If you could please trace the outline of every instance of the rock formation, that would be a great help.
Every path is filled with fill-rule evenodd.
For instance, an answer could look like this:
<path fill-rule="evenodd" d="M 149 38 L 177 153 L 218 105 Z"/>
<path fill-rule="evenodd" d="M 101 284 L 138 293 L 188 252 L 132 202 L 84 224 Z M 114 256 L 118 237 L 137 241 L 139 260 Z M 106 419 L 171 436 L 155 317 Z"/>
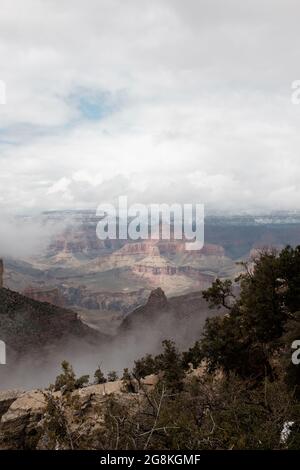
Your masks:
<path fill-rule="evenodd" d="M 50 391 L 32 390 L 27 392 L 15 391 L 0 392 L 0 450 L 47 449 L 49 444 L 43 426 L 45 419 L 45 414 L 47 407 L 47 395 L 49 396 Z M 112 395 L 126 401 L 132 400 L 136 401 L 138 396 L 142 398 L 144 391 L 153 388 L 157 382 L 157 377 L 151 375 L 142 380 L 140 384 L 133 380 L 133 390 L 129 393 L 126 389 L 122 380 L 96 385 L 91 385 L 81 389 L 72 392 L 72 399 L 76 401 L 80 415 L 83 419 L 86 426 L 86 432 L 92 433 L 95 427 L 99 430 L 103 425 L 103 421 L 104 405 Z M 69 418 L 70 431 L 76 432 L 78 424 L 75 419 Z M 61 391 L 52 393 L 52 395 L 58 403 L 63 403 L 63 397 Z"/>
<path fill-rule="evenodd" d="M 60 292 L 58 288 L 48 288 L 50 289 L 43 288 L 37 289 L 39 288 L 28 287 L 22 292 L 25 296 L 37 301 L 49 303 L 59 307 L 66 307 L 66 302 L 64 298 Z"/>
<path fill-rule="evenodd" d="M 122 255 L 143 255 L 147 254 L 152 256 L 159 255 L 159 250 L 157 246 L 157 241 L 156 241 L 149 240 L 135 243 L 127 243 L 115 254 Z"/>
<path fill-rule="evenodd" d="M 160 308 L 162 309 L 166 307 L 168 302 L 167 298 L 164 292 L 161 288 L 157 288 L 151 292 L 146 305 L 151 308 Z"/>
<path fill-rule="evenodd" d="M 213 309 L 209 309 L 207 302 L 203 299 L 201 292 L 195 292 L 175 297 L 167 298 L 164 292 L 160 287 L 151 292 L 146 304 L 139 307 L 125 318 L 119 329 L 119 334 L 118 338 L 129 337 L 138 344 L 147 344 L 148 352 L 160 348 L 161 342 L 165 339 L 171 339 L 181 346 L 186 347 L 194 341 L 198 339 L 201 333 L 204 322 L 207 317 L 216 315 L 220 312 Z"/>
<path fill-rule="evenodd" d="M 8 348 L 18 354 L 23 354 L 37 351 L 41 356 L 45 347 L 70 338 L 96 340 L 100 339 L 101 335 L 82 323 L 75 312 L 46 303 L 42 303 L 28 298 L 18 293 L 2 288 L 0 291 L 0 323 L 1 339 L 6 342 Z"/>
<path fill-rule="evenodd" d="M 131 312 L 140 305 L 144 303 L 149 294 L 149 290 L 143 288 L 133 291 L 110 292 L 106 291 L 94 292 L 90 290 L 85 286 L 71 286 L 63 284 L 56 288 L 36 287 L 28 287 L 22 291 L 25 296 L 40 302 L 47 302 L 56 306 L 65 308 L 69 308 L 77 312 L 82 316 L 82 312 L 91 311 L 92 313 L 101 312 L 105 312 L 116 313 L 124 316 Z"/>

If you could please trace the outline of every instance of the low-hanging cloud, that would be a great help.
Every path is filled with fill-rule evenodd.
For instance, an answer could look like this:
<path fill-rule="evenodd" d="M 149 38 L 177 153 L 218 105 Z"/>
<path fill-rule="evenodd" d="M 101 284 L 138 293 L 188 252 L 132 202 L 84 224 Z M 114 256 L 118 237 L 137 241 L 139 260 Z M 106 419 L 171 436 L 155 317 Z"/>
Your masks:
<path fill-rule="evenodd" d="M 44 252 L 55 234 L 59 233 L 63 227 L 62 223 L 54 223 L 53 221 L 45 220 L 41 217 L 37 218 L 33 217 L 21 217 L 10 216 L 4 213 L 0 214 L 0 257 L 21 258 L 26 258 Z"/>

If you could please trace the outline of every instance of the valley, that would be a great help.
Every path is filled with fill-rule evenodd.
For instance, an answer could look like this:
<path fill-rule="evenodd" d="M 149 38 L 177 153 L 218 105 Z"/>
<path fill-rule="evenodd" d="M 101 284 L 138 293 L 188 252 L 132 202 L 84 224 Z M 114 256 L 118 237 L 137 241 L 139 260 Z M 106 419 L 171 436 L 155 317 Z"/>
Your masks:
<path fill-rule="evenodd" d="M 78 313 L 81 319 L 91 327 L 109 334 L 114 334 L 119 326 L 130 312 L 146 302 L 151 290 L 161 287 L 168 297 L 181 295 L 206 289 L 216 277 L 234 279 L 242 269 L 236 262 L 247 259 L 257 250 L 270 246 L 280 249 L 287 244 L 296 245 L 300 239 L 300 220 L 297 215 L 282 215 L 254 217 L 208 217 L 205 226 L 205 244 L 202 250 L 194 252 L 185 251 L 183 240 L 146 240 L 142 241 L 120 240 L 99 240 L 96 235 L 97 218 L 92 211 L 58 211 L 40 214 L 43 225 L 51 224 L 59 228 L 50 238 L 44 250 L 22 258 L 4 257 L 5 267 L 3 280 L 4 286 L 36 300 L 71 309 Z"/>

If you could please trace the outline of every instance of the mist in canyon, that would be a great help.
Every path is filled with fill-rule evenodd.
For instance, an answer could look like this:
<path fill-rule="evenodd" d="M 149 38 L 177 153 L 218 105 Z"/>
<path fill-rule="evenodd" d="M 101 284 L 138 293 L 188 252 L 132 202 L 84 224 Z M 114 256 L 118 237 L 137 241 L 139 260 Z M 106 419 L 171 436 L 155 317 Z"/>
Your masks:
<path fill-rule="evenodd" d="M 0 231 L 0 257 L 4 258 L 4 287 L 9 288 L 11 299 L 7 306 L 0 305 L 0 340 L 4 330 L 9 333 L 7 342 L 8 358 L 7 365 L 0 367 L 0 387 L 25 389 L 48 386 L 60 372 L 61 361 L 66 360 L 72 364 L 77 375 L 89 374 L 92 382 L 95 370 L 100 366 L 104 373 L 114 369 L 121 375 L 124 368 L 131 368 L 135 360 L 148 353 L 159 354 L 163 339 L 173 339 L 180 349 L 186 349 L 201 337 L 201 331 L 206 318 L 217 313 L 210 309 L 200 293 L 217 277 L 234 279 L 239 272 L 238 262 L 249 258 L 254 251 L 264 246 L 282 247 L 286 244 L 296 245 L 300 232 L 300 219 L 294 215 L 267 216 L 266 220 L 246 217 L 213 218 L 206 221 L 205 247 L 200 253 L 187 254 L 183 251 L 180 242 L 139 243 L 114 241 L 105 242 L 97 240 L 95 228 L 96 220 L 93 212 L 74 212 L 49 213 L 31 217 L 13 217 L 3 216 Z M 76 337 L 70 333 L 75 321 L 79 332 Z M 28 343 L 34 345 L 38 341 L 41 347 L 25 350 Z M 26 308 L 22 310 L 23 300 L 32 310 L 30 317 Z M 19 342 L 18 354 L 14 354 L 14 345 Z M 23 297 L 17 297 L 13 292 L 19 292 Z"/>

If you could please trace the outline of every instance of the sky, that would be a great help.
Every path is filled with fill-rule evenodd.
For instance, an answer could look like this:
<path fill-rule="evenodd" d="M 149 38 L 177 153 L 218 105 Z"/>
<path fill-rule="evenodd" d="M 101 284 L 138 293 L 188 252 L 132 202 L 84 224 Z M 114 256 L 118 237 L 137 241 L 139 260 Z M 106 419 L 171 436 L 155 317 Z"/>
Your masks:
<path fill-rule="evenodd" d="M 126 195 L 132 203 L 202 203 L 211 212 L 259 212 L 300 209 L 300 105 L 292 104 L 292 83 L 300 78 L 300 3 L 296 0 L 225 0 L 1 0 L 0 9 L 0 80 L 6 89 L 6 104 L 0 104 L 0 213 L 30 213 L 43 210 L 96 208 L 102 202 L 116 202 L 118 195 Z"/>

